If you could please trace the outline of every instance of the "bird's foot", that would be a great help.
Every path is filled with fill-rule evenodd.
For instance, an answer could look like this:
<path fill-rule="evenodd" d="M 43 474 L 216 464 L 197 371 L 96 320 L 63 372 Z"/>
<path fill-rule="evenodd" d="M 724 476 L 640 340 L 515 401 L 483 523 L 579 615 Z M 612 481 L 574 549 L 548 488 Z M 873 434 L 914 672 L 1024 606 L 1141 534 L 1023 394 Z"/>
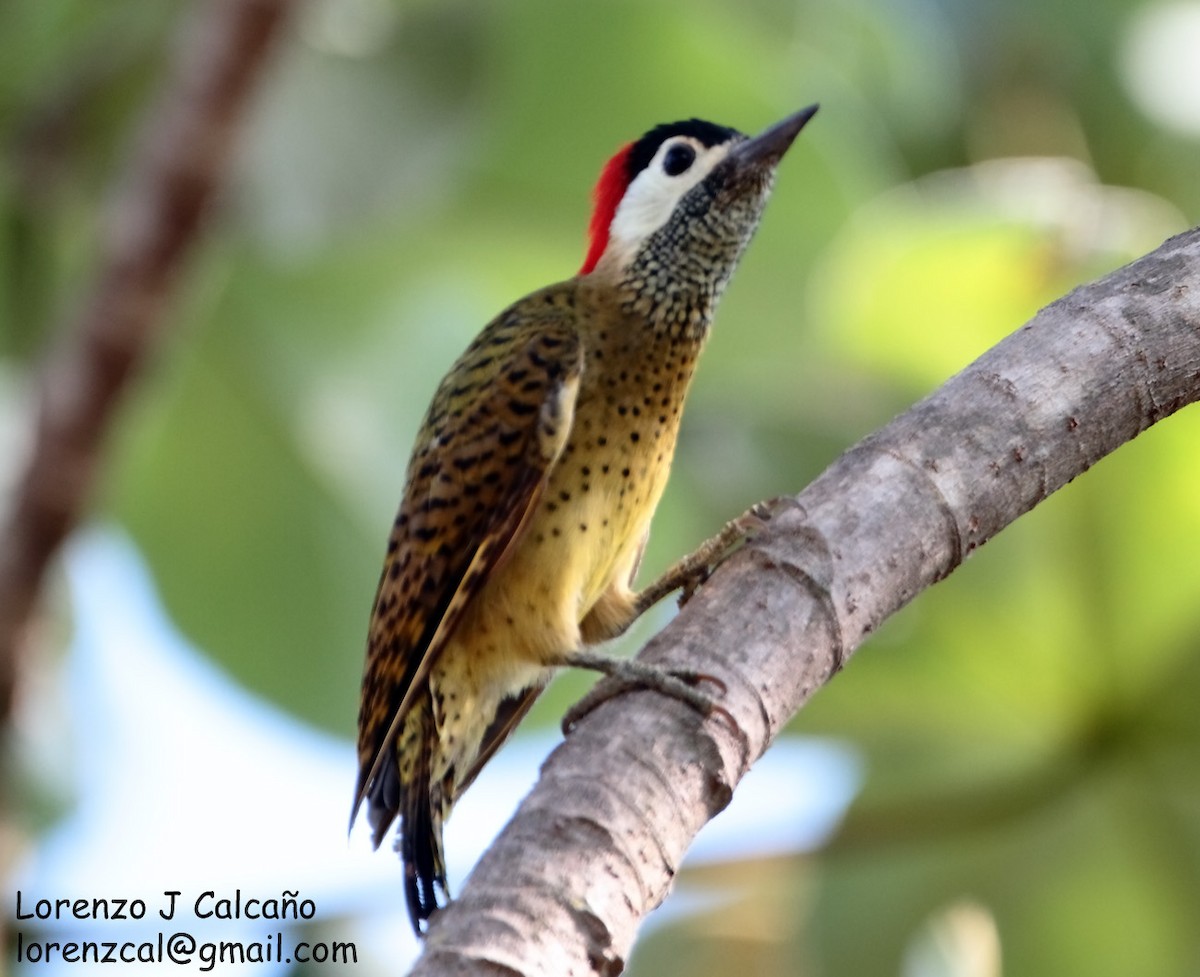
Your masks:
<path fill-rule="evenodd" d="M 693 552 L 683 557 L 637 596 L 637 614 L 643 612 L 673 591 L 680 591 L 678 603 L 681 607 L 690 600 L 698 588 L 706 582 L 713 572 L 743 544 L 754 539 L 764 531 L 771 518 L 790 505 L 796 504 L 791 497 L 781 496 L 757 503 L 741 515 L 727 522 L 717 534 L 703 543 Z"/>
<path fill-rule="evenodd" d="M 725 683 L 714 675 L 685 668 L 663 667 L 635 660 L 619 659 L 587 651 L 579 651 L 572 654 L 565 663 L 574 666 L 602 672 L 613 680 L 599 682 L 565 714 L 562 724 L 564 735 L 586 715 L 605 702 L 627 691 L 638 689 L 650 689 L 684 702 L 706 717 L 715 713 L 720 715 L 736 728 L 736 723 L 731 713 L 711 696 L 697 688 L 702 683 L 707 682 L 717 687 L 717 695 L 723 695 L 727 690 Z"/>

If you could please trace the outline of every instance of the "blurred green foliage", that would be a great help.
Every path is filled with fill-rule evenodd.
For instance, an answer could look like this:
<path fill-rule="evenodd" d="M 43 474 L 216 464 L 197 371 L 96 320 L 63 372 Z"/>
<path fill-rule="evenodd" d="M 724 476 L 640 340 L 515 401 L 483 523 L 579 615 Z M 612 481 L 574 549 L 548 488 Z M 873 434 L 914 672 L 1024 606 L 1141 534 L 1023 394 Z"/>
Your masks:
<path fill-rule="evenodd" d="M 696 114 L 752 131 L 815 99 L 823 110 L 784 165 L 762 231 L 728 292 L 691 401 L 674 474 L 648 557 L 647 576 L 756 499 L 800 488 L 850 443 L 891 418 L 1060 294 L 1153 247 L 1200 215 L 1196 134 L 1162 129 L 1121 72 L 1123 44 L 1152 3 L 1008 0 L 637 2 L 312 0 L 296 23 L 253 108 L 231 183 L 182 285 L 168 338 L 123 413 L 98 513 L 125 526 L 150 561 L 173 616 L 198 644 L 249 687 L 324 728 L 351 734 L 367 612 L 413 433 L 437 379 L 473 334 L 507 302 L 579 266 L 591 182 L 610 151 L 656 122 Z M 1166 421 L 1030 514 L 890 622 L 794 723 L 794 731 L 840 735 L 863 750 L 869 777 L 843 830 L 820 855 L 709 870 L 681 882 L 719 898 L 721 908 L 652 933 L 634 957 L 633 974 L 975 975 L 938 948 L 997 943 L 1009 974 L 1170 975 L 1200 972 L 1200 722 L 1200 617 L 1194 555 L 1200 540 L 1195 415 Z M 0 376 L 17 391 L 87 286 L 101 201 L 172 58 L 182 2 L 21 0 L 0 9 Z M 555 687 L 531 721 L 553 723 L 579 679 Z M 20 397 L 2 397 L 5 426 L 19 424 Z"/>

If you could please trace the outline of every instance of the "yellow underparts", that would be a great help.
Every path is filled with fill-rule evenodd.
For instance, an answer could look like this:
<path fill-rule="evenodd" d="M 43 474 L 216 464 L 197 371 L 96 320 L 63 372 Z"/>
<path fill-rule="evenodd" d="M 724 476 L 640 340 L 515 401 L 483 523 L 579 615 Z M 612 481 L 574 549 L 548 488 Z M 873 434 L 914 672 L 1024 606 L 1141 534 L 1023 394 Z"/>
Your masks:
<path fill-rule="evenodd" d="M 635 595 L 632 586 L 653 512 L 665 485 L 669 466 L 634 473 L 631 459 L 584 464 L 569 456 L 554 468 L 540 504 L 518 544 L 482 587 L 432 671 L 430 682 L 440 746 L 432 771 L 435 782 L 454 767 L 456 779 L 464 776 L 501 701 L 527 688 L 546 684 L 566 655 L 584 645 L 599 642 L 623 631 L 632 618 Z"/>

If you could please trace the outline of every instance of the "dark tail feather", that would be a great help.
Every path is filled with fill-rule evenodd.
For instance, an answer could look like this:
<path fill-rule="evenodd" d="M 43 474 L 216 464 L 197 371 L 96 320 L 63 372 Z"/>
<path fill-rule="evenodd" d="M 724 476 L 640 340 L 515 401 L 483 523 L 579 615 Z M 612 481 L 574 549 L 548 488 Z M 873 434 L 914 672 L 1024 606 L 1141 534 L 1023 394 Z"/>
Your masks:
<path fill-rule="evenodd" d="M 391 824 L 396 817 L 400 802 L 400 788 L 398 767 L 393 758 L 392 762 L 386 763 L 370 786 L 367 816 L 372 832 L 372 846 L 378 849 Z"/>
<path fill-rule="evenodd" d="M 423 935 L 430 917 L 449 897 L 445 874 L 442 834 L 443 810 L 441 784 L 431 790 L 430 751 L 422 750 L 416 761 L 411 782 L 399 785 L 399 802 L 401 823 L 396 845 L 404 866 L 406 896 L 411 923 L 417 936 Z M 432 716 L 425 712 L 424 720 L 431 728 Z M 423 735 L 418 742 L 429 743 Z"/>

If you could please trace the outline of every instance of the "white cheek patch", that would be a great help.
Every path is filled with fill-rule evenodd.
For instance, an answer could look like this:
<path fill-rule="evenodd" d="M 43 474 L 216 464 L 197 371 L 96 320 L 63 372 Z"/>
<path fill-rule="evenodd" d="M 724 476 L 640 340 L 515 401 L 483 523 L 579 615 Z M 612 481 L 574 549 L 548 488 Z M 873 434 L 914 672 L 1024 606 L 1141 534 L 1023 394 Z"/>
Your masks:
<path fill-rule="evenodd" d="M 651 234 L 666 223 L 678 202 L 690 189 L 703 180 L 728 153 L 729 145 L 724 145 L 708 148 L 692 143 L 696 151 L 696 159 L 687 170 L 676 176 L 668 176 L 662 169 L 662 159 L 673 140 L 663 144 L 649 165 L 639 173 L 629 186 L 616 211 L 610 227 L 609 251 L 619 252 L 623 256 L 628 256 Z"/>

